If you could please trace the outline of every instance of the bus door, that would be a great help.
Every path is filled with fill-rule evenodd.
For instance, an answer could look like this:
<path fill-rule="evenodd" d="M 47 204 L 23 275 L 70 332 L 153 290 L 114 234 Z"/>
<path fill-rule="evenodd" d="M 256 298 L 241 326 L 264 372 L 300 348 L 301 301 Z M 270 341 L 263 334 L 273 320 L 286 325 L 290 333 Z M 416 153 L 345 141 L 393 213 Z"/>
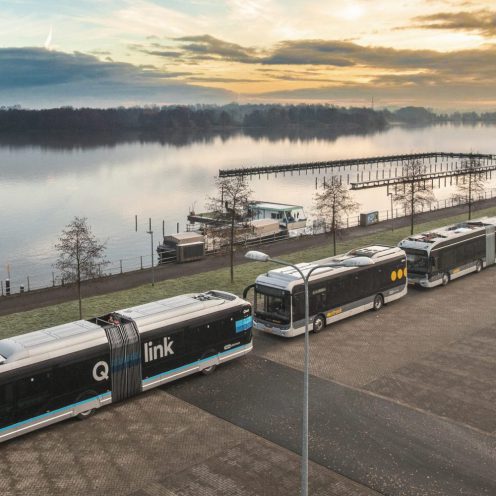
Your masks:
<path fill-rule="evenodd" d="M 495 264 L 496 245 L 495 247 L 495 225 L 487 225 L 486 228 L 486 262 L 487 266 Z"/>
<path fill-rule="evenodd" d="M 133 321 L 118 325 L 108 326 L 105 329 L 110 348 L 110 372 L 112 395 L 112 402 L 114 403 L 135 395 L 142 391 L 141 345 L 140 335 Z"/>

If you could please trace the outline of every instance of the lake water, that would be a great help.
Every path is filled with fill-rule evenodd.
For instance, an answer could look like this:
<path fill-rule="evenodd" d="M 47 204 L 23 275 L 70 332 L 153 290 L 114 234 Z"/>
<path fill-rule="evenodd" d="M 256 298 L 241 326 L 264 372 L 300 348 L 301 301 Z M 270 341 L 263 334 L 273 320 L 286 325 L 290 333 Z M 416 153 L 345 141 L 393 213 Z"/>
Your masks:
<path fill-rule="evenodd" d="M 55 146 L 51 144 L 0 144 L 0 212 L 2 231 L 0 242 L 0 280 L 6 280 L 9 271 L 14 289 L 30 277 L 31 287 L 39 287 L 51 280 L 55 256 L 54 246 L 61 231 L 75 216 L 86 216 L 97 237 L 107 242 L 107 256 L 112 262 L 111 271 L 117 272 L 122 258 L 124 270 L 139 267 L 141 254 L 145 265 L 150 265 L 150 237 L 146 233 L 150 216 L 157 241 L 161 238 L 163 220 L 166 233 L 175 232 L 177 221 L 183 231 L 190 207 L 202 212 L 207 196 L 215 194 L 214 179 L 219 169 L 235 167 L 331 160 L 394 154 L 436 151 L 496 153 L 496 127 L 444 125 L 420 128 L 393 127 L 384 132 L 357 136 L 343 136 L 333 140 L 321 139 L 300 140 L 256 138 L 240 135 L 199 141 L 178 145 L 155 142 L 129 141 L 109 146 Z M 316 175 L 308 174 L 255 178 L 250 183 L 254 199 L 303 205 L 311 217 Z M 358 191 L 355 198 L 360 204 L 360 211 L 388 209 L 389 202 L 384 189 Z M 435 194 L 441 199 L 449 197 L 453 188 L 440 188 Z M 138 215 L 138 232 L 135 232 L 135 215 Z"/>

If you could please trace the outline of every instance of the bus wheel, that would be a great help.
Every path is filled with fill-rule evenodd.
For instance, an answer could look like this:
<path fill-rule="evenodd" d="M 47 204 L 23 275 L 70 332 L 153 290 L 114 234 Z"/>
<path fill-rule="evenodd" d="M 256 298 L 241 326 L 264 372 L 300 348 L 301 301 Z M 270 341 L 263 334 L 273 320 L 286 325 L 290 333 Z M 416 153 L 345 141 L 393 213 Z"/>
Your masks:
<path fill-rule="evenodd" d="M 475 268 L 476 273 L 482 272 L 481 271 L 483 267 L 483 264 L 481 260 L 477 260 Z"/>
<path fill-rule="evenodd" d="M 205 375 L 209 375 L 213 373 L 218 365 L 214 364 L 201 370 L 201 373 Z M 213 357 L 217 354 L 212 350 L 207 352 L 202 356 L 202 360 L 208 358 Z"/>
<path fill-rule="evenodd" d="M 84 420 L 92 416 L 96 411 L 97 410 L 93 408 L 88 410 L 81 412 L 74 417 L 79 420 Z M 97 393 L 93 391 L 88 391 L 84 393 L 83 393 L 78 396 L 76 401 L 78 402 L 86 400 L 94 397 L 97 396 Z"/>
<path fill-rule="evenodd" d="M 446 286 L 449 283 L 450 279 L 450 278 L 448 273 L 444 273 L 442 277 L 442 286 Z"/>
<path fill-rule="evenodd" d="M 377 294 L 374 299 L 373 304 L 373 309 L 374 311 L 378 311 L 382 308 L 384 304 L 384 300 L 382 295 L 381 294 Z"/>
<path fill-rule="evenodd" d="M 316 333 L 320 332 L 325 326 L 325 318 L 321 315 L 319 315 L 315 317 L 313 323 L 313 332 Z"/>
<path fill-rule="evenodd" d="M 208 375 L 212 374 L 215 370 L 217 366 L 216 365 L 212 365 L 212 366 L 202 369 L 202 374 L 207 375 Z"/>
<path fill-rule="evenodd" d="M 91 409 L 80 413 L 76 416 L 76 419 L 80 420 L 84 420 L 90 417 L 94 414 L 96 410 L 95 409 Z"/>

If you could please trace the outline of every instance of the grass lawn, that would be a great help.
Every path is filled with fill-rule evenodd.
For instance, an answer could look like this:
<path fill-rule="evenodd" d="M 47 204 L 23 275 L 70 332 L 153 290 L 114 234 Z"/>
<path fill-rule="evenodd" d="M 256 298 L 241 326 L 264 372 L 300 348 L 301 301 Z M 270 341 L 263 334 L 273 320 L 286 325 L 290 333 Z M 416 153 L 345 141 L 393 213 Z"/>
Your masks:
<path fill-rule="evenodd" d="M 252 262 L 235 267 L 235 282 L 231 284 L 229 278 L 229 268 L 205 272 L 190 276 L 158 282 L 155 286 L 145 285 L 132 289 L 84 299 L 83 310 L 86 318 L 152 301 L 190 292 L 199 292 L 211 289 L 221 289 L 241 295 L 246 286 L 253 283 L 258 275 L 275 265 Z M 76 301 L 61 304 L 0 317 L 0 339 L 6 337 L 56 325 L 78 319 L 78 305 Z M 378 243 L 394 245 L 409 234 L 409 226 L 393 231 L 385 231 L 338 243 L 337 248 L 339 254 L 357 247 Z M 293 263 L 316 260 L 330 256 L 331 238 L 327 243 L 302 251 L 298 251 L 285 255 L 283 259 Z M 418 225 L 415 229 L 418 232 L 465 220 L 467 214 L 449 217 Z M 484 210 L 477 211 L 475 217 L 496 216 L 496 207 Z"/>

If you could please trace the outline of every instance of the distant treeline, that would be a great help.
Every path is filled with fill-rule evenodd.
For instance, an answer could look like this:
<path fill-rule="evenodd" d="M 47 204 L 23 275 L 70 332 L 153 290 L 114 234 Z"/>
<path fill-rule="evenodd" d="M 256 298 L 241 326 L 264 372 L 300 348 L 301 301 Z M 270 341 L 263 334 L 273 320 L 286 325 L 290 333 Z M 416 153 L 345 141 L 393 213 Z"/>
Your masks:
<path fill-rule="evenodd" d="M 69 107 L 41 110 L 30 110 L 0 107 L 0 132 L 45 132 L 49 131 L 100 132 L 154 132 L 159 133 L 181 131 L 212 131 L 224 129 L 265 129 L 270 130 L 292 128 L 315 129 L 325 129 L 336 132 L 366 132 L 383 129 L 388 125 L 384 113 L 365 108 L 344 108 L 322 105 L 241 105 L 231 104 L 223 106 L 174 106 L 101 109 L 87 108 L 74 109 Z"/>
<path fill-rule="evenodd" d="M 390 122 L 399 122 L 411 124 L 422 125 L 446 122 L 465 123 L 474 123 L 478 122 L 489 123 L 496 123 L 496 112 L 483 112 L 485 113 L 468 112 L 436 113 L 422 107 L 415 107 L 411 106 L 402 108 L 393 112 L 384 111 L 386 119 Z"/>
<path fill-rule="evenodd" d="M 159 106 L 108 109 L 63 107 L 59 108 L 39 110 L 28 110 L 17 107 L 0 107 L 0 133 L 46 133 L 55 132 L 92 134 L 97 133 L 133 133 L 137 132 L 162 136 L 177 133 L 198 133 L 242 131 L 247 134 L 294 133 L 298 134 L 332 135 L 375 132 L 384 129 L 391 123 L 403 123 L 421 125 L 443 122 L 496 122 L 496 112 L 478 114 L 474 112 L 445 114 L 437 114 L 422 107 L 407 107 L 394 111 L 352 107 L 346 108 L 329 105 L 296 105 L 230 104 L 223 106 Z"/>

